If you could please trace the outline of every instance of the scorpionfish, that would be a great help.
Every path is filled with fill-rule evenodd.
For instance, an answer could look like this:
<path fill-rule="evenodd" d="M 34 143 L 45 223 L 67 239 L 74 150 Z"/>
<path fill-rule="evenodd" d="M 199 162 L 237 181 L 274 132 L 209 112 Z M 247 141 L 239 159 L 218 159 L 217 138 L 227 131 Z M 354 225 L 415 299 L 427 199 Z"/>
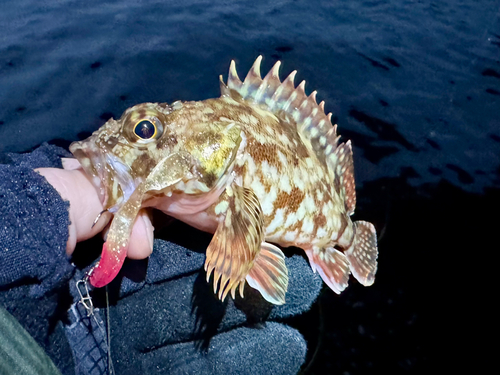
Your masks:
<path fill-rule="evenodd" d="M 350 273 L 364 286 L 373 284 L 377 266 L 377 242 L 375 227 L 367 221 L 351 221 L 356 202 L 351 141 L 340 143 L 336 125 L 331 124 L 331 114 L 325 114 L 324 101 L 318 104 L 315 91 L 306 96 L 304 82 L 294 86 L 295 70 L 282 82 L 279 77 L 279 61 L 262 80 L 260 72 L 261 57 L 259 55 L 243 82 L 238 77 L 234 61 L 230 63 L 227 85 L 220 76 L 221 97 L 214 99 L 168 103 L 142 103 L 127 109 L 119 120 L 111 119 L 85 140 L 72 143 L 70 149 L 88 175 L 92 177 L 106 210 L 114 214 L 98 265 L 90 273 L 90 283 L 100 288 L 114 279 L 123 264 L 135 218 L 142 207 L 153 207 L 194 227 L 214 234 L 206 253 L 205 269 L 208 283 L 212 274 L 214 291 L 222 301 L 230 293 L 234 299 L 237 288 L 242 298 L 245 283 L 258 290 L 265 299 L 274 304 L 284 304 L 288 283 L 288 273 L 281 248 L 295 246 L 304 249 L 312 268 L 334 292 L 339 293 L 346 288 Z"/>

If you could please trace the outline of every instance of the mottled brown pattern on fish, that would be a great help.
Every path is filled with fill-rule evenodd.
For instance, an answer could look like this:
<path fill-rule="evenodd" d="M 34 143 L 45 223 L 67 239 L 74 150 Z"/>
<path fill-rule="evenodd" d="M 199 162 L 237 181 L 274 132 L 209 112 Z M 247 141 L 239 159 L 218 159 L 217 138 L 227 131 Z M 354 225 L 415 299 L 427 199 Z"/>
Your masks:
<path fill-rule="evenodd" d="M 227 85 L 221 80 L 221 97 L 197 102 L 145 103 L 129 108 L 119 120 L 110 120 L 87 141 L 76 144 L 71 148 L 88 173 L 105 181 L 108 198 L 106 207 L 117 211 L 138 185 L 146 181 L 157 196 L 149 201 L 166 212 L 204 230 L 217 230 L 208 253 L 206 267 L 208 274 L 214 272 L 216 291 L 218 278 L 222 274 L 220 290 L 225 294 L 229 292 L 224 283 L 229 280 L 231 294 L 252 268 L 263 240 L 284 246 L 297 245 L 305 249 L 313 266 L 333 290 L 339 292 L 346 286 L 349 273 L 348 257 L 358 263 L 353 267 L 356 277 L 368 283 L 373 281 L 376 264 L 357 259 L 369 250 L 372 257 L 376 257 L 376 235 L 372 224 L 357 222 L 360 233 L 356 243 L 356 227 L 349 218 L 355 207 L 354 176 L 350 141 L 339 145 L 336 127 L 331 124 L 331 114 L 324 113 L 324 102 L 316 103 L 316 91 L 306 96 L 303 82 L 297 86 L 293 83 L 294 71 L 283 82 L 278 78 L 278 62 L 263 80 L 260 75 L 259 57 L 243 82 L 239 80 L 232 61 Z M 266 251 L 280 259 L 279 250 L 268 246 Z M 112 165 L 106 171 L 98 170 L 91 164 Z M 227 240 L 237 250 L 226 251 Z M 112 173 L 118 173 L 121 178 L 113 180 Z M 162 193 L 168 203 L 164 206 L 161 200 Z M 277 271 L 285 279 L 283 267 Z M 346 249 L 345 256 L 335 249 Z M 85 156 L 102 155 L 91 160 Z M 354 244 L 361 250 L 354 254 Z M 231 262 L 237 265 L 231 272 Z M 244 242 L 252 249 L 244 249 Z M 145 193 L 146 200 L 152 196 Z"/>
<path fill-rule="evenodd" d="M 157 146 L 158 149 L 171 149 L 178 144 L 177 135 L 174 133 L 169 133 L 167 134 L 166 134 L 158 141 Z"/>
<path fill-rule="evenodd" d="M 112 137 L 108 137 L 105 142 L 107 148 L 112 149 L 117 145 L 119 141 L 117 137 L 110 136 Z"/>
<path fill-rule="evenodd" d="M 246 174 L 247 173 L 247 169 L 246 164 L 241 165 L 237 164 L 236 164 L 233 169 L 233 173 L 234 171 L 235 175 L 242 176 Z"/>
<path fill-rule="evenodd" d="M 318 228 L 323 228 L 326 226 L 327 222 L 327 220 L 324 214 L 320 213 L 316 215 L 313 220 L 315 226 L 313 230 L 313 235 L 316 235 Z"/>
<path fill-rule="evenodd" d="M 277 160 L 276 152 L 277 148 L 275 144 L 265 143 L 263 144 L 253 139 L 248 141 L 248 152 L 252 157 L 255 163 L 261 163 L 264 161 L 274 165 Z"/>
<path fill-rule="evenodd" d="M 154 167 L 157 164 L 154 158 L 152 158 L 148 153 L 145 153 L 138 155 L 138 156 L 132 164 L 131 169 L 134 178 L 137 177 L 146 176 Z"/>
<path fill-rule="evenodd" d="M 305 145 L 298 132 L 296 131 L 297 125 L 293 119 L 283 113 L 280 121 L 281 130 L 287 137 L 290 141 L 290 143 L 296 154 L 298 158 L 304 158 L 310 156 L 311 152 Z M 288 119 L 285 121 L 284 119 Z"/>
<path fill-rule="evenodd" d="M 278 209 L 283 208 L 287 211 L 296 212 L 303 200 L 305 195 L 304 192 L 296 187 L 295 187 L 288 193 L 284 191 L 280 191 L 275 201 L 274 206 L 275 211 L 274 212 Z"/>
<path fill-rule="evenodd" d="M 340 217 L 340 226 L 336 233 L 336 236 L 331 240 L 338 241 L 340 237 L 341 238 L 346 230 L 346 229 L 350 223 L 349 222 L 348 217 Z"/>

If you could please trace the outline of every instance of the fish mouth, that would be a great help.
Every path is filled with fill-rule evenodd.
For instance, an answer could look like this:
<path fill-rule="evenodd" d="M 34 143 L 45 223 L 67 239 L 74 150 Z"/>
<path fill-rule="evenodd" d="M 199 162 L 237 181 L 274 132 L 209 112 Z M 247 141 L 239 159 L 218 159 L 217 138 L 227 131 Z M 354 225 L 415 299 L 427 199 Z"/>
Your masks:
<path fill-rule="evenodd" d="M 102 164 L 102 154 L 98 152 L 98 148 L 90 142 L 84 141 L 78 141 L 71 144 L 69 148 L 70 151 L 79 162 L 85 172 L 91 179 L 91 181 L 99 196 L 101 202 L 104 206 L 107 200 L 107 194 L 104 184 L 105 177 L 103 168 L 99 168 Z"/>
<path fill-rule="evenodd" d="M 93 185 L 97 192 L 104 209 L 113 213 L 117 211 L 130 196 L 135 189 L 135 185 L 130 174 L 130 168 L 112 153 L 107 149 L 100 147 L 100 141 L 94 135 L 82 141 L 73 142 L 69 148 L 70 151 L 80 163 L 85 172 L 90 178 Z"/>

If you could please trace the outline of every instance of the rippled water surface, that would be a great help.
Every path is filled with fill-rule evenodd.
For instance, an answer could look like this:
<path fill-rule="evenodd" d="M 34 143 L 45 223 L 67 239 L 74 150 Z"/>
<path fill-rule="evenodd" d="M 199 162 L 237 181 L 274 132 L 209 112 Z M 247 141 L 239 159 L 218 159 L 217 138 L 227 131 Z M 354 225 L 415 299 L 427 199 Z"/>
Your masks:
<path fill-rule="evenodd" d="M 305 2 L 187 1 L 182 3 L 154 1 L 60 1 L 46 2 L 20 0 L 2 2 L 0 16 L 2 27 L 0 42 L 0 133 L 2 150 L 24 151 L 48 140 L 59 139 L 70 141 L 87 135 L 111 116 L 118 117 L 127 106 L 146 101 L 198 100 L 218 96 L 217 76 L 227 72 L 229 61 L 235 58 L 242 76 L 258 54 L 264 55 L 263 73 L 279 58 L 283 62 L 282 77 L 297 68 L 299 80 L 306 79 L 309 92 L 315 89 L 337 118 L 340 133 L 354 142 L 358 182 L 398 175 L 403 167 L 413 168 L 416 181 L 434 181 L 442 177 L 475 190 L 491 185 L 498 179 L 500 132 L 498 113 L 500 98 L 500 31 L 497 1 L 343 1 Z"/>

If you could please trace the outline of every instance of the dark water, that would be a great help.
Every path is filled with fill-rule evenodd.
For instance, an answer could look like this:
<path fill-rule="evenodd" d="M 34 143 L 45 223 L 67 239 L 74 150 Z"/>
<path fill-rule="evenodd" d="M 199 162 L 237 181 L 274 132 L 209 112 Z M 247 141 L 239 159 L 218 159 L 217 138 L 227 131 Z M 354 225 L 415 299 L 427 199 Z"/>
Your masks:
<path fill-rule="evenodd" d="M 226 74 L 230 60 L 235 59 L 242 77 L 258 54 L 264 55 L 263 73 L 278 59 L 282 61 L 282 77 L 297 68 L 297 80 L 307 79 L 306 91 L 318 90 L 318 96 L 334 114 L 342 136 L 353 141 L 358 191 L 357 217 L 374 221 L 380 236 L 380 265 L 377 282 L 369 289 L 355 284 L 339 298 L 325 290 L 314 310 L 294 322 L 310 342 L 308 373 L 372 373 L 376 371 L 423 372 L 435 370 L 437 361 L 449 369 L 462 366 L 464 358 L 472 359 L 472 346 L 458 343 L 465 333 L 473 333 L 470 316 L 481 292 L 495 271 L 488 270 L 487 259 L 499 247 L 490 241 L 499 219 L 487 219 L 488 214 L 498 211 L 500 176 L 500 2 L 484 0 L 402 1 L 214 1 L 31 1 L 19 0 L 0 3 L 0 151 L 24 152 L 47 140 L 64 146 L 85 137 L 111 117 L 119 117 L 127 107 L 146 101 L 198 100 L 218 96 L 218 74 Z M 451 347 L 467 351 L 468 356 L 446 360 L 442 350 Z"/>

